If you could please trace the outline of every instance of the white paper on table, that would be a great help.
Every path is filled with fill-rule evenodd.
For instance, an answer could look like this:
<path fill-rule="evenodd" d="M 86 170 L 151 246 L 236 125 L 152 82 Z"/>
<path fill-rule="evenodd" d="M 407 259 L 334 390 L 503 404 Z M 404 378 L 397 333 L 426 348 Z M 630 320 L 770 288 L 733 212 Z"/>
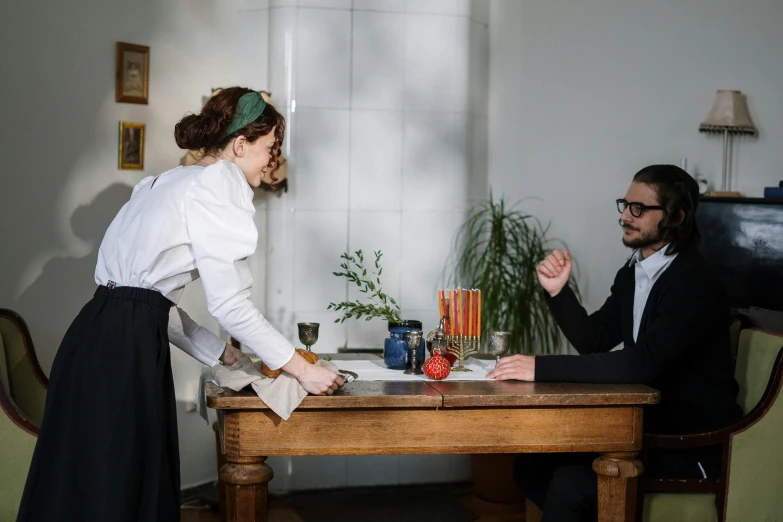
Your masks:
<path fill-rule="evenodd" d="M 376 360 L 335 360 L 331 361 L 340 369 L 356 373 L 359 381 L 432 381 L 425 375 L 405 375 L 403 370 L 395 370 L 387 368 L 382 359 Z M 496 361 L 471 358 L 467 358 L 463 365 L 473 371 L 467 372 L 456 372 L 453 367 L 445 381 L 483 381 L 495 379 L 487 379 L 487 373 L 493 369 Z"/>

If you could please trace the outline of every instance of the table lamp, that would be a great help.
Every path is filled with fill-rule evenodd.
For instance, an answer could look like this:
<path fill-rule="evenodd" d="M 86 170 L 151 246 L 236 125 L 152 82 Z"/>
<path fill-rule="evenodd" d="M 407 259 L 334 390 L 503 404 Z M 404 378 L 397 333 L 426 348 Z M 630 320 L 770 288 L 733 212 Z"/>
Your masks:
<path fill-rule="evenodd" d="M 758 132 L 750 118 L 746 97 L 740 91 L 732 90 L 718 90 L 711 110 L 705 121 L 700 124 L 699 131 L 704 133 L 723 134 L 723 157 L 721 191 L 730 191 L 730 170 L 732 154 L 733 139 L 734 135 L 743 135 L 756 136 Z"/>

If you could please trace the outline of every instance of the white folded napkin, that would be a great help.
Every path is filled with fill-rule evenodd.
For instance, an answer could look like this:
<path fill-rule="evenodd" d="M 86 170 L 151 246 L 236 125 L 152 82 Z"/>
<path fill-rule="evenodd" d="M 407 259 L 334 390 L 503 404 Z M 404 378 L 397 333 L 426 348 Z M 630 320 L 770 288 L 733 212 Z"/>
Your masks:
<path fill-rule="evenodd" d="M 255 363 L 246 355 L 230 366 L 216 365 L 212 368 L 213 379 L 219 386 L 228 388 L 238 392 L 250 384 L 258 396 L 267 406 L 286 421 L 308 393 L 295 378 L 284 372 L 276 378 L 267 378 L 261 371 L 261 362 Z M 334 364 L 328 361 L 318 360 L 315 364 L 333 371 L 337 373 L 338 369 Z"/>
<path fill-rule="evenodd" d="M 364 381 L 423 381 L 436 382 L 423 375 L 407 375 L 401 370 L 388 369 L 381 358 L 375 360 L 341 360 L 337 361 L 341 370 L 348 370 L 358 375 L 358 379 Z M 495 360 L 476 359 L 471 357 L 464 361 L 464 367 L 472 371 L 466 372 L 457 372 L 453 369 L 445 381 L 483 381 L 495 379 L 488 379 L 487 374 L 495 367 Z"/>

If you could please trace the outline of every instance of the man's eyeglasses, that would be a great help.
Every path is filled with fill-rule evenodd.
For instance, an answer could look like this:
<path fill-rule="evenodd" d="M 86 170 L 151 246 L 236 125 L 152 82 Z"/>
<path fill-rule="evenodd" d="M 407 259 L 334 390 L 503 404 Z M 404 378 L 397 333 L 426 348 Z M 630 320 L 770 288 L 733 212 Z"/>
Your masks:
<path fill-rule="evenodd" d="M 664 208 L 660 206 L 653 206 L 645 205 L 641 203 L 637 202 L 629 202 L 624 199 L 616 199 L 617 208 L 618 212 L 623 213 L 627 207 L 630 211 L 631 215 L 635 217 L 641 217 L 644 212 L 648 210 L 664 210 Z"/>

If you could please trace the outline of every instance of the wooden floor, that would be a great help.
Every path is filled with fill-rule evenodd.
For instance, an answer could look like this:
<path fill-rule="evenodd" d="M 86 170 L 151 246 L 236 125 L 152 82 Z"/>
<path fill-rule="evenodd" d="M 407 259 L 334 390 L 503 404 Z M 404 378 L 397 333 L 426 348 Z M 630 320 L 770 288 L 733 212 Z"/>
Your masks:
<path fill-rule="evenodd" d="M 470 484 L 433 485 L 363 488 L 354 488 L 337 490 L 296 492 L 282 497 L 271 497 L 268 522 L 333 522 L 349 520 L 371 520 L 375 522 L 395 522 L 402 520 L 409 522 L 525 522 L 524 513 L 500 514 L 477 513 L 473 507 Z M 219 514 L 216 508 L 217 494 L 214 486 L 208 485 L 183 494 L 182 522 L 220 522 Z"/>

